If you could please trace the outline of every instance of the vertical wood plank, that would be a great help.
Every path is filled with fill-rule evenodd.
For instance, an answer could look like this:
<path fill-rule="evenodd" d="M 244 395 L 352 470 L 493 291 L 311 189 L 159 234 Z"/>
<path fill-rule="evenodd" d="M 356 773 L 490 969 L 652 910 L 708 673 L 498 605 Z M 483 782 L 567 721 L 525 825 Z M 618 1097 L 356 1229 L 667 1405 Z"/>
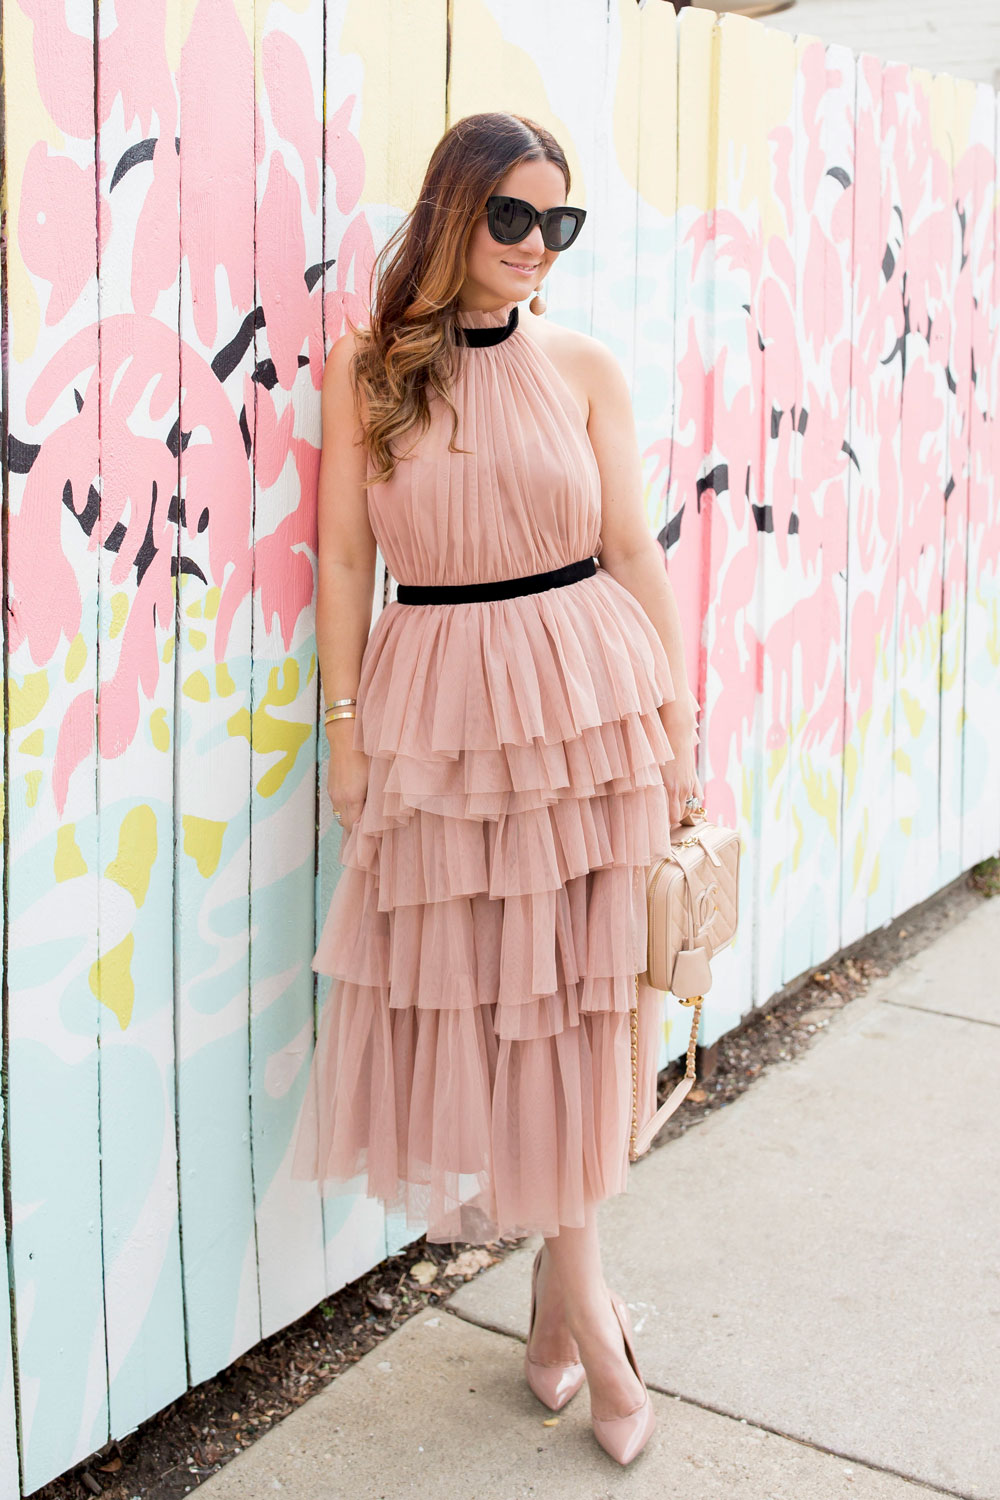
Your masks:
<path fill-rule="evenodd" d="M 197 1385 L 261 1339 L 250 1137 L 249 1060 L 250 697 L 252 550 L 251 448 L 255 431 L 254 286 L 255 130 L 253 0 L 217 7 L 181 0 L 173 13 L 170 60 L 178 111 L 181 419 L 178 440 L 185 562 L 178 576 L 176 791 L 177 1128 L 190 1383 Z"/>
<path fill-rule="evenodd" d="M 307 1078 L 300 1063 L 310 1050 L 314 1031 L 314 975 L 309 962 L 315 938 L 315 828 L 318 677 L 312 610 L 316 545 L 315 491 L 319 448 L 319 388 L 323 370 L 322 282 L 307 275 L 322 259 L 322 7 L 293 11 L 255 6 L 255 37 L 257 190 L 254 229 L 256 290 L 254 330 L 253 555 L 251 701 L 250 1079 L 252 1143 L 262 1335 L 266 1336 L 317 1304 L 325 1290 L 322 1205 L 314 1183 L 294 1182 L 290 1175 L 294 1127 Z"/>
<path fill-rule="evenodd" d="M 704 704 L 703 627 L 707 611 L 707 557 L 711 532 L 700 516 L 698 495 L 691 481 L 686 489 L 675 484 L 672 466 L 672 440 L 681 392 L 677 373 L 678 217 L 678 28 L 676 14 L 663 5 L 643 9 L 636 67 L 639 108 L 637 179 L 636 295 L 633 311 L 634 368 L 633 403 L 643 464 L 647 518 L 662 550 L 681 620 L 688 680 L 694 697 Z M 690 1013 L 669 993 L 663 996 L 660 1068 L 687 1048 Z M 739 1013 L 732 975 L 714 972 L 711 1014 L 702 1014 L 702 1036 L 716 1025 L 726 1029 L 725 1009 Z M 705 776 L 703 748 L 701 775 Z"/>
<path fill-rule="evenodd" d="M 942 395 L 945 417 L 942 447 L 941 581 L 937 679 L 940 702 L 938 773 L 939 858 L 931 876 L 935 890 L 961 875 L 962 758 L 964 678 L 968 470 L 969 326 L 971 313 L 967 237 L 972 203 L 962 172 L 975 89 L 945 74 L 936 76 L 931 100 L 932 124 L 941 181 L 934 194 L 941 199 L 941 245 L 933 284 L 937 299 L 931 331 L 944 384 Z"/>
<path fill-rule="evenodd" d="M 893 913 L 891 869 L 887 854 L 892 818 L 890 792 L 893 770 L 892 724 L 895 664 L 896 561 L 901 507 L 901 473 L 899 443 L 901 303 L 899 293 L 901 231 L 893 184 L 892 157 L 896 140 L 891 113 L 883 109 L 884 82 L 881 62 L 863 53 L 856 64 L 855 175 L 852 191 L 851 403 L 847 546 L 847 631 L 844 647 L 846 708 L 842 815 L 841 942 L 848 945 L 891 918 Z"/>
<path fill-rule="evenodd" d="M 1000 585 L 1000 518 L 998 514 L 994 444 L 996 439 L 996 394 L 1000 377 L 1000 340 L 997 336 L 997 239 L 995 215 L 997 202 L 997 96 L 986 84 L 977 86 L 970 135 L 972 213 L 968 225 L 970 292 L 970 435 L 968 515 L 968 584 L 965 603 L 964 733 L 962 743 L 962 822 L 961 865 L 963 870 L 1000 849 L 1000 780 L 993 770 L 996 759 L 996 726 L 1000 721 Z"/>
<path fill-rule="evenodd" d="M 98 918 L 96 971 L 90 979 L 98 998 L 100 1144 L 109 1414 L 111 1434 L 130 1431 L 186 1389 L 177 1189 L 173 996 L 173 789 L 175 601 L 180 529 L 177 496 L 177 158 L 173 115 L 161 119 L 150 94 L 136 99 L 132 84 L 144 61 L 146 40 L 125 14 L 101 30 L 97 48 L 98 159 L 106 166 L 98 184 L 98 294 L 100 325 L 100 501 L 96 531 L 98 567 Z M 103 1423 L 103 1402 L 94 1394 L 94 1418 Z M 104 1432 L 94 1424 L 90 1446 L 100 1446 Z"/>
<path fill-rule="evenodd" d="M 942 287 L 936 282 L 950 253 L 950 186 L 932 131 L 933 77 L 922 69 L 886 68 L 884 76 L 890 102 L 898 112 L 901 127 L 894 156 L 894 176 L 903 227 L 899 290 L 903 320 L 900 450 L 902 465 L 902 511 L 899 538 L 896 650 L 897 667 L 893 729 L 892 823 L 888 845 L 894 916 L 926 898 L 936 887 L 940 861 L 939 756 L 941 704 L 939 674 L 947 405 L 945 361 L 939 357 L 946 315 Z"/>
<path fill-rule="evenodd" d="M 97 691 L 99 432 L 95 145 L 93 135 L 93 7 L 81 0 L 30 17 L 15 0 L 3 7 L 7 218 L 7 500 L 8 864 L 7 1020 L 9 1037 L 7 1119 L 12 1216 L 9 1270 L 15 1303 L 22 1487 L 29 1493 L 91 1452 L 109 1435 L 100 1192 L 98 1000 L 92 985 L 98 926 L 97 774 L 94 729 Z M 77 244 L 75 296 L 53 302 L 51 279 L 63 239 Z M 81 90 L 60 91 L 63 77 L 86 80 Z"/>
<path fill-rule="evenodd" d="M 842 946 L 838 871 L 841 863 L 842 740 L 844 703 L 843 645 L 846 631 L 847 504 L 848 458 L 844 443 L 849 423 L 851 378 L 850 201 L 845 195 L 854 175 L 854 59 L 847 50 L 799 33 L 795 40 L 795 138 L 791 195 L 794 206 L 795 297 L 793 310 L 794 398 L 779 422 L 789 427 L 787 452 L 792 481 L 789 518 L 775 519 L 775 544 L 784 546 L 789 613 L 784 627 L 790 647 L 783 713 L 787 714 L 788 775 L 782 817 L 786 850 L 780 877 L 784 910 L 782 983 L 795 978 Z"/>
<path fill-rule="evenodd" d="M 795 55 L 793 38 L 765 29 L 766 44 L 758 54 L 769 104 L 756 135 L 758 150 L 770 144 L 773 166 L 766 180 L 771 194 L 771 221 L 762 243 L 762 268 L 758 316 L 761 345 L 761 396 L 758 414 L 762 488 L 755 503 L 756 569 L 753 604 L 755 671 L 760 689 L 751 755 L 756 769 L 753 830 L 757 842 L 755 900 L 756 945 L 753 966 L 754 1002 L 759 1003 L 780 989 L 785 980 L 783 942 L 788 913 L 784 902 L 801 899 L 782 877 L 788 866 L 793 831 L 787 813 L 789 794 L 789 727 L 793 698 L 791 684 L 795 653 L 791 622 L 797 583 L 789 563 L 789 552 L 797 547 L 790 525 L 794 501 L 793 434 L 797 416 L 798 352 L 795 346 L 795 323 L 798 295 L 795 279 L 795 239 L 800 212 L 793 192 Z"/>
<path fill-rule="evenodd" d="M 0 1492 L 13 1496 L 21 1494 L 13 1356 L 12 1321 L 15 1309 L 10 1251 L 13 1227 L 8 1210 L 10 1188 L 8 1119 L 9 1037 L 8 988 L 4 974 L 0 996 L 0 1043 L 3 1087 L 0 1093 L 0 1160 L 3 1164 L 3 1215 L 4 1243 L 8 1283 L 0 1300 Z M 9 732 L 10 702 L 7 579 L 9 482 L 6 457 L 0 467 L 3 507 L 2 527 L 3 585 L 3 739 L 4 773 L 0 780 L 0 817 L 4 831 L 0 843 L 0 887 L 4 894 L 0 924 L 3 955 L 9 952 L 7 900 L 7 862 L 8 814 L 6 788 L 11 745 Z M 8 431 L 8 397 L 11 375 L 8 340 L 7 303 L 7 261 L 10 223 L 7 154 L 0 153 L 0 376 L 0 437 L 6 454 Z M 0 45 L 6 58 L 10 56 L 3 33 L 3 18 L 0 14 Z M 6 81 L 0 77 L 0 88 Z"/>
<path fill-rule="evenodd" d="M 678 17 L 678 135 L 674 367 L 677 386 L 671 438 L 670 480 L 675 531 L 682 526 L 691 561 L 670 572 L 689 620 L 694 613 L 700 645 L 699 694 L 702 702 L 700 772 L 709 817 L 740 830 L 744 840 L 740 874 L 740 922 L 734 943 L 714 960 L 712 990 L 702 1015 L 701 1041 L 709 1046 L 751 1007 L 756 841 L 750 837 L 756 770 L 743 748 L 755 712 L 756 690 L 749 622 L 756 536 L 752 507 L 758 490 L 761 453 L 756 431 L 760 381 L 760 356 L 756 306 L 759 292 L 761 238 L 769 218 L 767 185 L 755 144 L 760 126 L 761 92 L 745 83 L 754 66 L 759 66 L 761 32 L 739 18 L 718 19 L 707 12 L 683 10 Z M 686 1043 L 686 1010 L 671 996 L 666 1010 L 678 1052 Z"/>

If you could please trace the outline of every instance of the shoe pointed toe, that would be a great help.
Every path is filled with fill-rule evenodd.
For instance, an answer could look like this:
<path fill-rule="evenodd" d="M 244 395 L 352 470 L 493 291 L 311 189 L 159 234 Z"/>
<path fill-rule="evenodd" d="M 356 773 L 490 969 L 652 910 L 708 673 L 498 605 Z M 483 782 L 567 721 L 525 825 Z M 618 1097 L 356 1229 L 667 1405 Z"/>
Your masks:
<path fill-rule="evenodd" d="M 621 1465 L 629 1464 L 645 1446 L 656 1426 L 655 1414 L 646 1384 L 639 1369 L 632 1340 L 631 1322 L 626 1303 L 615 1293 L 611 1293 L 611 1301 L 621 1330 L 626 1356 L 643 1389 L 644 1400 L 632 1411 L 618 1418 L 598 1418 L 591 1412 L 592 1427 L 597 1440 L 607 1453 Z"/>
<path fill-rule="evenodd" d="M 562 1364 L 541 1364 L 532 1360 L 526 1353 L 524 1360 L 525 1377 L 530 1388 L 540 1401 L 554 1411 L 560 1411 L 580 1389 L 585 1379 L 584 1366 L 578 1362 Z"/>
<path fill-rule="evenodd" d="M 622 1417 L 611 1419 L 602 1419 L 592 1416 L 592 1425 L 596 1438 L 607 1453 L 621 1465 L 627 1465 L 644 1448 L 656 1425 L 654 1410 L 647 1391 L 644 1401 L 637 1410 Z"/>

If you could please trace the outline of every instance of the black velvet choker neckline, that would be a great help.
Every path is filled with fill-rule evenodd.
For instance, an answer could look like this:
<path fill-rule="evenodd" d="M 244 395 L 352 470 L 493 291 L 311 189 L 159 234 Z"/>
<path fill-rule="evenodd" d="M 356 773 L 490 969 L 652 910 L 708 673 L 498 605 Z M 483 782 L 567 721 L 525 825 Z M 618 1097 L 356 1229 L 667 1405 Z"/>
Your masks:
<path fill-rule="evenodd" d="M 518 326 L 518 307 L 516 303 L 512 308 L 506 324 L 493 326 L 470 326 L 456 325 L 456 337 L 459 342 L 470 346 L 479 347 L 495 345 L 509 337 Z"/>

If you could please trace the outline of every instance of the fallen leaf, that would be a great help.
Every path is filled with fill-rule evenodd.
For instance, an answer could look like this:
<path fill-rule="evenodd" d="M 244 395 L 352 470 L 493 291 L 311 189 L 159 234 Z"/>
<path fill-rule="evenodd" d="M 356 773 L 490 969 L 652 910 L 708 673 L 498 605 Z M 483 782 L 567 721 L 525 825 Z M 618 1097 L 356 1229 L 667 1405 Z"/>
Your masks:
<path fill-rule="evenodd" d="M 422 1286 L 430 1285 L 437 1278 L 438 1268 L 434 1262 L 425 1260 L 415 1263 L 410 1270 L 409 1275 Z"/>
<path fill-rule="evenodd" d="M 701 1088 L 692 1088 L 688 1095 L 689 1100 L 693 1102 L 703 1102 L 707 1097 L 707 1093 L 705 1089 Z"/>
<path fill-rule="evenodd" d="M 483 1247 L 463 1251 L 453 1260 L 448 1262 L 443 1269 L 443 1275 L 448 1276 L 461 1275 L 467 1278 L 475 1274 L 481 1269 L 494 1263 L 496 1259 Z"/>
<path fill-rule="evenodd" d="M 559 1419 L 558 1417 L 554 1417 L 542 1420 L 542 1426 L 551 1427 L 558 1425 Z"/>
<path fill-rule="evenodd" d="M 122 1466 L 122 1459 L 119 1457 L 113 1457 L 107 1464 L 98 1465 L 100 1472 L 113 1473 L 118 1471 Z"/>

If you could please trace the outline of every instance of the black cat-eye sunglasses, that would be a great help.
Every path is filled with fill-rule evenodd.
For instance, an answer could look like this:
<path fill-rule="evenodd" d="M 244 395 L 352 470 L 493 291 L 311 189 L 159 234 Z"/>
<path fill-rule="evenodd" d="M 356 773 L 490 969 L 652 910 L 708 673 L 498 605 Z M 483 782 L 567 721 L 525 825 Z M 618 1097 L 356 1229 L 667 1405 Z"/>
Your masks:
<path fill-rule="evenodd" d="M 560 251 L 569 247 L 577 237 L 586 217 L 586 211 L 577 207 L 558 206 L 540 212 L 525 200 L 505 195 L 491 195 L 486 202 L 489 230 L 494 239 L 505 245 L 520 243 L 536 224 L 540 224 L 544 244 L 550 251 Z"/>

